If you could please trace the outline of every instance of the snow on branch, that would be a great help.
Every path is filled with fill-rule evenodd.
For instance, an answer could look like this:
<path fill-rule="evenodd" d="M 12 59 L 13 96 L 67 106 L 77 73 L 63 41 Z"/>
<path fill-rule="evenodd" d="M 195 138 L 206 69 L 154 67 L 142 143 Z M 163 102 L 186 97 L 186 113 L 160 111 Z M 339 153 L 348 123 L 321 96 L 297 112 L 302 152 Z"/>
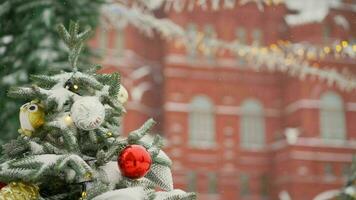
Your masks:
<path fill-rule="evenodd" d="M 86 176 L 88 174 L 93 174 L 93 171 L 87 163 L 79 156 L 74 154 L 65 155 L 45 154 L 40 155 L 36 155 L 27 157 L 21 159 L 17 159 L 11 160 L 5 162 L 0 165 L 0 179 L 3 181 L 12 181 L 20 179 L 25 177 L 32 181 L 39 181 L 43 178 L 49 175 L 58 175 L 62 172 L 68 171 L 69 164 L 76 174 L 73 178 L 79 179 Z M 73 181 L 72 179 L 68 181 Z"/>
<path fill-rule="evenodd" d="M 93 200 L 101 200 L 118 199 L 122 199 L 139 200 L 146 199 L 147 194 L 143 187 L 131 187 L 133 188 L 128 188 L 115 190 L 107 192 L 94 198 Z"/>

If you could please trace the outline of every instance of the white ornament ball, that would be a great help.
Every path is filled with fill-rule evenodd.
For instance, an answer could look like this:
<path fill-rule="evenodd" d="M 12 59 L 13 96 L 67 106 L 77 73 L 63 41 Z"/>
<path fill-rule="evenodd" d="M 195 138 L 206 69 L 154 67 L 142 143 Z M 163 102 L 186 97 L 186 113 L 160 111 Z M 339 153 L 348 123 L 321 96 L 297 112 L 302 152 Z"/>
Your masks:
<path fill-rule="evenodd" d="M 71 109 L 71 117 L 75 125 L 79 128 L 83 130 L 92 130 L 98 128 L 103 122 L 105 118 L 105 108 L 99 100 L 98 97 L 84 97 L 74 102 Z"/>
<path fill-rule="evenodd" d="M 121 84 L 120 83 L 120 88 L 119 92 L 117 96 L 118 96 L 118 100 L 121 104 L 125 104 L 127 102 L 128 98 L 129 97 L 128 92 L 125 87 Z"/>

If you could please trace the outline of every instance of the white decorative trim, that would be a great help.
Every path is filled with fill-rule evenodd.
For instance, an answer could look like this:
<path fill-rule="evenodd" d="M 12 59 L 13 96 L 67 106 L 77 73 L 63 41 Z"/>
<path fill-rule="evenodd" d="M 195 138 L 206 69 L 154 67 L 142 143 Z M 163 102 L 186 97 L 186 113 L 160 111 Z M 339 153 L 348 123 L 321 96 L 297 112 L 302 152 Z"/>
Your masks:
<path fill-rule="evenodd" d="M 230 115 L 241 115 L 242 111 L 241 113 L 241 108 L 238 106 L 231 106 L 221 105 L 217 105 L 215 110 L 217 114 Z"/>
<path fill-rule="evenodd" d="M 332 183 L 329 181 L 336 182 L 343 182 L 347 180 L 343 177 L 333 176 L 333 178 L 325 176 L 326 175 L 310 175 L 312 174 L 302 176 L 298 175 L 293 175 L 286 173 L 288 174 L 279 175 L 281 176 L 277 177 L 276 182 L 277 184 L 281 184 L 289 182 L 300 183 L 324 183 L 328 184 Z"/>
<path fill-rule="evenodd" d="M 216 155 L 212 155 L 196 154 L 192 154 L 188 155 L 188 160 L 191 162 L 208 163 L 214 163 L 218 162 L 219 159 L 218 158 Z"/>
<path fill-rule="evenodd" d="M 317 147 L 334 148 L 356 149 L 356 141 L 352 140 L 327 140 L 320 138 L 313 138 L 299 137 L 297 141 L 296 146 L 304 146 Z"/>
<path fill-rule="evenodd" d="M 134 110 L 149 116 L 155 116 L 160 115 L 161 111 L 160 109 L 157 109 L 149 107 L 138 102 L 133 102 L 131 101 L 127 103 L 125 107 L 126 107 L 127 110 Z"/>
<path fill-rule="evenodd" d="M 294 102 L 290 104 L 285 107 L 284 112 L 286 114 L 290 114 L 297 111 L 301 109 L 319 109 L 320 107 L 320 102 L 319 100 L 309 99 L 302 99 Z M 219 105 L 215 105 L 215 110 L 216 114 L 229 115 L 241 115 L 242 111 L 240 106 Z M 171 102 L 166 102 L 165 106 L 164 106 L 166 111 L 179 112 L 189 112 L 189 104 L 185 103 Z M 277 117 L 281 116 L 281 112 L 277 109 L 271 108 L 266 108 L 264 109 L 265 113 L 265 116 L 270 117 Z M 346 111 L 351 112 L 356 112 L 356 103 L 352 102 L 348 102 L 350 103 L 346 103 Z"/>
<path fill-rule="evenodd" d="M 238 161 L 240 164 L 251 165 L 249 164 L 256 165 L 262 165 L 267 164 L 272 160 L 268 157 L 269 158 L 264 158 L 252 156 L 239 156 Z"/>
<path fill-rule="evenodd" d="M 356 112 L 356 102 L 348 102 L 350 103 L 346 103 L 346 107 L 347 111 L 352 112 Z"/>
<path fill-rule="evenodd" d="M 143 66 L 141 67 L 140 67 L 136 69 L 130 73 L 129 78 L 132 80 L 137 80 L 142 78 L 146 76 L 151 74 L 153 70 L 152 69 L 150 66 Z"/>
<path fill-rule="evenodd" d="M 220 200 L 221 198 L 220 199 L 220 194 L 213 194 L 203 193 L 199 193 L 199 199 L 210 200 Z"/>
<path fill-rule="evenodd" d="M 297 111 L 301 109 L 319 109 L 321 104 L 320 100 L 314 99 L 301 99 L 291 103 L 285 107 L 284 111 L 286 114 L 290 114 Z M 356 112 L 356 102 L 349 102 L 345 104 L 345 107 L 346 111 L 351 112 Z"/>
<path fill-rule="evenodd" d="M 209 59 L 202 57 L 197 58 L 193 60 L 188 58 L 186 55 L 180 54 L 170 54 L 165 57 L 165 63 L 170 64 L 187 65 L 197 67 L 204 67 L 211 66 L 211 62 Z M 216 58 L 214 61 L 214 66 L 224 67 L 228 67 L 230 68 L 235 67 L 235 69 L 238 65 L 237 59 L 231 58 Z"/>
<path fill-rule="evenodd" d="M 298 146 L 313 147 L 330 148 L 349 149 L 355 149 L 356 151 L 356 141 L 354 140 L 327 140 L 320 138 L 316 138 L 298 137 L 296 143 L 290 145 L 293 146 Z M 276 150 L 281 149 L 287 146 L 288 146 L 288 144 L 286 140 L 279 140 L 269 145 L 269 149 Z"/>
<path fill-rule="evenodd" d="M 215 141 L 189 141 L 189 147 L 191 148 L 204 150 L 211 149 L 216 149 L 218 144 L 215 143 Z"/>
<path fill-rule="evenodd" d="M 289 114 L 294 112 L 300 109 L 318 109 L 320 104 L 320 102 L 319 100 L 307 99 L 300 99 L 286 106 L 284 110 L 286 114 Z"/>
<path fill-rule="evenodd" d="M 171 102 L 166 102 L 164 106 L 164 108 L 166 111 L 177 112 L 189 112 L 189 108 L 187 103 L 183 103 Z"/>
<path fill-rule="evenodd" d="M 215 112 L 216 114 L 227 115 L 240 115 L 242 114 L 241 109 L 241 107 L 237 106 L 215 105 Z M 166 111 L 177 112 L 189 112 L 189 104 L 185 103 L 171 102 L 166 102 L 164 106 L 164 107 Z M 280 116 L 279 112 L 280 113 L 277 109 L 270 108 L 266 108 L 265 111 L 265 116 L 270 117 L 278 117 Z"/>
<path fill-rule="evenodd" d="M 153 89 L 154 89 L 152 83 L 148 82 L 143 82 L 133 88 L 131 94 L 132 100 L 136 102 L 141 102 L 141 100 L 145 92 L 150 90 Z"/>
<path fill-rule="evenodd" d="M 314 161 L 341 162 L 351 162 L 352 160 L 353 154 L 349 153 L 336 153 L 322 152 L 318 152 L 300 151 L 292 151 L 290 154 L 290 158 L 293 159 L 299 160 Z"/>

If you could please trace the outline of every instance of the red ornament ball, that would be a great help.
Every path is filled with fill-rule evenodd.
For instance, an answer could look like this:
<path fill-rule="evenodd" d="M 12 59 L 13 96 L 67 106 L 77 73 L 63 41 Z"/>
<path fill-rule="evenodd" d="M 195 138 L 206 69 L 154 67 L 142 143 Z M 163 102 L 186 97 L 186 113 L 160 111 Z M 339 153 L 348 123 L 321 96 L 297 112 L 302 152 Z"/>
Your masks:
<path fill-rule="evenodd" d="M 3 187 L 7 186 L 7 184 L 0 182 L 0 191 Z"/>
<path fill-rule="evenodd" d="M 148 151 L 143 146 L 139 145 L 129 145 L 121 152 L 118 158 L 118 164 L 122 174 L 126 177 L 133 179 L 141 178 L 142 177 L 146 175 L 146 174 L 149 170 L 152 163 L 152 160 L 150 155 Z"/>

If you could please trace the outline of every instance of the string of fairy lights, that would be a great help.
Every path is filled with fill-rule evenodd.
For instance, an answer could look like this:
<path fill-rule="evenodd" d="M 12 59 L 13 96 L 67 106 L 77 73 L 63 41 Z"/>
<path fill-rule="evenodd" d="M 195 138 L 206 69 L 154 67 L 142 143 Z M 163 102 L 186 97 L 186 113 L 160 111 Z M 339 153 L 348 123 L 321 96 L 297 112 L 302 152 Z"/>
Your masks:
<path fill-rule="evenodd" d="M 351 44 L 347 41 L 342 41 L 335 44 L 322 47 L 300 44 L 294 44 L 288 41 L 278 41 L 277 43 L 265 46 L 244 45 L 237 40 L 231 41 L 226 41 L 216 38 L 205 39 L 204 33 L 198 31 L 195 37 L 186 37 L 175 40 L 174 45 L 177 48 L 185 48 L 187 52 L 193 51 L 187 48 L 192 48 L 204 56 L 218 56 L 224 54 L 224 52 L 228 51 L 249 63 L 252 69 L 259 71 L 264 70 L 275 72 L 280 72 L 287 73 L 291 76 L 299 78 L 303 80 L 309 77 L 311 78 L 316 77 L 320 80 L 324 80 L 330 85 L 336 84 L 335 85 L 344 90 L 348 91 L 356 88 L 356 77 L 345 68 L 340 69 L 328 67 L 320 67 L 320 65 L 316 63 L 310 64 L 310 61 L 317 60 L 321 58 L 326 58 L 327 56 L 338 59 L 347 57 L 354 58 L 356 54 L 356 46 Z"/>
<path fill-rule="evenodd" d="M 137 0 L 132 2 L 126 3 L 143 8 L 144 7 L 150 10 L 154 10 L 163 7 L 165 12 L 175 11 L 176 12 L 181 12 L 185 10 L 190 11 L 194 10 L 195 8 L 199 8 L 205 11 L 211 9 L 211 10 L 228 9 L 232 9 L 236 6 L 243 6 L 247 4 L 252 3 L 256 4 L 259 9 L 263 10 L 265 6 L 275 6 L 284 3 L 284 0 Z M 121 0 L 121 3 L 124 3 L 123 0 Z"/>
<path fill-rule="evenodd" d="M 272 58 L 281 59 L 286 62 L 281 65 L 289 66 L 302 64 L 310 68 L 319 68 L 320 66 L 318 62 L 312 62 L 315 61 L 320 61 L 328 58 L 335 60 L 349 58 L 351 59 L 356 57 L 356 45 L 345 40 L 333 42 L 333 44 L 321 46 L 297 43 L 292 43 L 289 41 L 284 41 L 280 40 L 268 46 L 256 46 L 252 45 L 250 46 L 241 44 L 238 39 L 234 41 L 229 42 L 217 39 L 218 38 L 209 38 L 202 32 L 197 32 L 194 37 L 188 37 L 175 40 L 174 45 L 175 48 L 185 48 L 186 52 L 196 51 L 204 56 L 215 57 L 223 56 L 227 50 L 231 52 L 243 60 L 255 65 L 258 64 L 256 68 L 261 69 L 265 63 L 255 57 L 274 54 L 270 61 L 266 61 L 269 66 L 267 69 L 274 71 L 279 68 L 275 66 L 280 61 L 272 59 Z M 334 72 L 339 71 L 346 78 L 351 81 L 354 78 L 346 68 L 335 68 L 330 70 Z M 346 81 L 345 84 L 339 84 L 343 89 L 350 88 L 354 83 L 349 85 Z M 307 74 L 301 72 L 301 78 L 305 77 Z M 323 78 L 330 79 L 332 78 L 329 76 L 325 76 L 325 72 Z M 281 67 L 279 71 L 287 71 L 285 68 Z M 292 75 L 297 76 L 294 69 Z M 329 80 L 328 83 L 333 83 L 334 81 Z M 313 73 L 314 76 L 319 74 Z M 259 60 L 260 62 L 255 62 Z"/>
<path fill-rule="evenodd" d="M 329 44 L 323 45 L 319 45 L 304 43 L 293 43 L 287 40 L 279 40 L 275 43 L 273 43 L 268 46 L 260 46 L 252 44 L 251 46 L 253 52 L 266 53 L 270 51 L 283 51 L 287 57 L 291 57 L 295 56 L 301 59 L 314 60 L 319 60 L 331 57 L 335 59 L 356 58 L 356 44 L 347 40 L 335 41 Z M 219 50 L 214 45 L 216 38 L 213 38 L 203 32 L 197 32 L 193 38 L 189 36 L 189 40 L 186 44 L 186 48 L 192 47 L 204 55 L 215 53 L 215 54 L 220 55 L 224 52 L 224 48 Z M 185 37 L 175 40 L 174 46 L 178 48 L 185 46 L 184 44 Z M 241 57 L 245 56 L 244 50 L 240 49 L 237 53 Z M 234 42 L 242 45 L 237 38 Z"/>
<path fill-rule="evenodd" d="M 227 52 L 232 52 L 232 54 L 250 63 L 251 68 L 255 70 L 279 71 L 301 79 L 312 77 L 316 77 L 320 80 L 324 80 L 330 85 L 334 84 L 341 89 L 346 90 L 356 89 L 356 77 L 344 67 L 320 67 L 318 63 L 312 62 L 316 60 L 330 58 L 335 59 L 354 58 L 356 55 L 356 44 L 345 40 L 333 42 L 323 46 L 305 43 L 294 43 L 290 41 L 278 41 L 268 46 L 260 46 L 253 44 L 250 45 L 241 43 L 237 40 L 229 41 L 217 38 L 216 35 L 212 35 L 201 31 L 197 31 L 193 34 L 171 20 L 166 18 L 158 19 L 153 13 L 141 10 L 141 7 L 130 6 L 116 2 L 104 6 L 103 12 L 110 25 L 116 25 L 120 22 L 120 29 L 128 24 L 133 25 L 147 35 L 152 36 L 154 32 L 158 32 L 164 38 L 178 48 L 185 48 L 186 52 L 196 51 L 203 55 L 220 56 Z M 160 3 L 166 3 L 171 0 L 150 0 L 145 3 L 156 2 L 157 6 Z M 268 3 L 262 0 L 258 2 L 268 5 L 283 1 L 272 1 Z M 202 2 L 198 0 L 191 0 L 201 4 Z M 240 3 L 252 2 L 240 0 Z"/>

